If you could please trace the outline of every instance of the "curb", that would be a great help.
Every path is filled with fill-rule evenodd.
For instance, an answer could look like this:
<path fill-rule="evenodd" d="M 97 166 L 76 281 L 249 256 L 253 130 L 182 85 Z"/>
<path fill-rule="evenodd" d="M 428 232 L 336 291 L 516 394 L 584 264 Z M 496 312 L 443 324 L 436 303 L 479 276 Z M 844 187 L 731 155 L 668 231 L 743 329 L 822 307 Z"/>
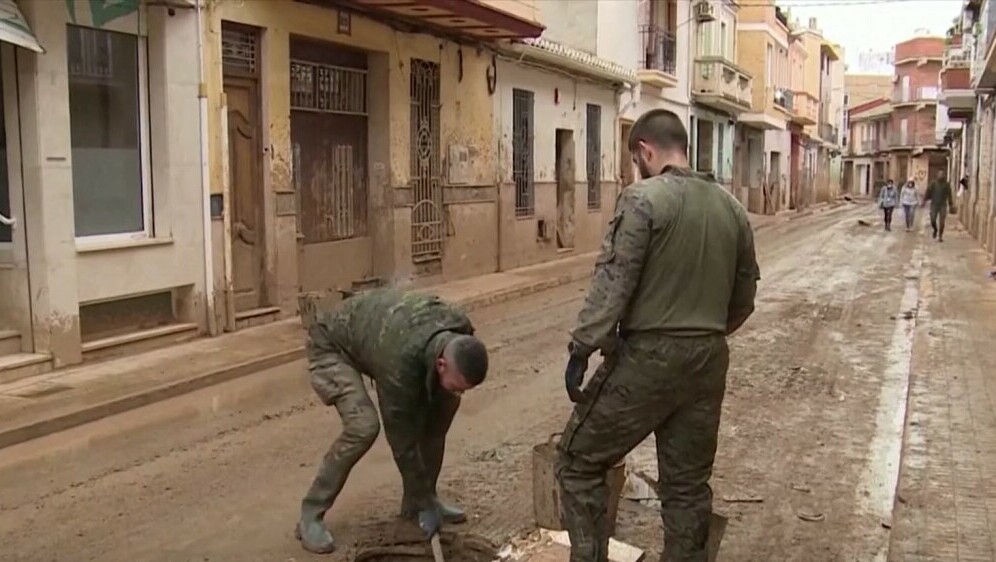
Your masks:
<path fill-rule="evenodd" d="M 7 429 L 0 430 L 0 450 L 15 445 L 102 419 L 208 387 L 286 364 L 304 358 L 305 354 L 304 344 L 266 356 L 215 369 L 201 374 L 121 396 L 64 413 L 56 413 L 53 417 L 34 421 Z M 573 273 L 540 280 L 509 288 L 468 298 L 458 303 L 468 311 L 505 302 L 588 278 L 592 274 L 588 270 L 584 273 Z"/>

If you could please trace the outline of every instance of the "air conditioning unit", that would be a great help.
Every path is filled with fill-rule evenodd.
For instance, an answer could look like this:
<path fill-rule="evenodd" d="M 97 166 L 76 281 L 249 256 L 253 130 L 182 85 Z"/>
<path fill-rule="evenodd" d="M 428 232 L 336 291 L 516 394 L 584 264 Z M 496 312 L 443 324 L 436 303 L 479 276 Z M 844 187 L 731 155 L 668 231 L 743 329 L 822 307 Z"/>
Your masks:
<path fill-rule="evenodd" d="M 711 22 L 716 20 L 716 9 L 714 1 L 703 0 L 694 5 L 694 16 L 699 23 Z"/>

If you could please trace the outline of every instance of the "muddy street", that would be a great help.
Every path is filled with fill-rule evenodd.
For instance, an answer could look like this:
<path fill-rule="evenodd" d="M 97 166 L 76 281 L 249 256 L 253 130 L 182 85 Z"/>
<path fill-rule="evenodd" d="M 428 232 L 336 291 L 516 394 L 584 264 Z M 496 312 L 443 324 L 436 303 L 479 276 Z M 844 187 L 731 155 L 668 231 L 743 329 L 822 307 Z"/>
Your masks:
<path fill-rule="evenodd" d="M 757 561 L 884 560 L 898 468 L 913 331 L 911 321 L 919 305 L 917 285 L 926 252 L 924 235 L 880 231 L 871 205 L 848 205 L 763 228 L 757 236 L 762 276 L 757 313 L 732 341 L 733 356 L 713 486 L 716 510 L 730 519 L 719 559 Z M 292 533 L 301 497 L 339 424 L 333 411 L 320 406 L 307 385 L 303 362 L 296 362 L 0 451 L 0 560 L 251 561 L 319 560 L 301 550 Z M 480 334 L 492 350 L 492 373 L 482 388 L 467 394 L 449 438 L 441 489 L 443 496 L 461 503 L 472 517 L 464 530 L 498 542 L 532 528 L 531 453 L 532 446 L 560 430 L 570 410 L 561 379 L 567 336 L 588 283 L 575 283 L 471 313 Z M 327 522 L 342 547 L 330 560 L 353 560 L 356 545 L 373 543 L 394 531 L 401 485 L 383 436 L 356 469 Z M 640 503 L 624 502 L 616 536 L 655 551 L 661 542 L 658 513 Z M 655 473 L 652 441 L 635 450 L 629 464 Z"/>

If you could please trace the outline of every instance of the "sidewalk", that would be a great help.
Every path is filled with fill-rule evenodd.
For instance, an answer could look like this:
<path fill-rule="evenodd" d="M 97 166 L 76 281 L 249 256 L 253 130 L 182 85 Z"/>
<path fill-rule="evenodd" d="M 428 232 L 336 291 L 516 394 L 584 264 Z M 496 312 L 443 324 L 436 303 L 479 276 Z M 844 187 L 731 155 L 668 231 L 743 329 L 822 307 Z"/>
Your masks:
<path fill-rule="evenodd" d="M 926 248 L 910 380 L 909 400 L 904 436 L 904 444 L 889 561 L 922 562 L 996 560 L 996 411 L 996 282 L 986 276 L 989 269 L 984 250 L 959 227 L 953 227 L 942 245 L 932 241 L 928 233 L 923 235 Z"/>
<path fill-rule="evenodd" d="M 299 318 L 293 318 L 267 325 L 99 363 L 79 366 L 0 385 L 0 449 L 23 442 L 286 363 L 303 357 L 304 341 Z M 423 289 L 471 310 L 503 302 L 590 277 L 596 254 L 589 253 L 505 272 L 491 274 L 430 287 Z"/>

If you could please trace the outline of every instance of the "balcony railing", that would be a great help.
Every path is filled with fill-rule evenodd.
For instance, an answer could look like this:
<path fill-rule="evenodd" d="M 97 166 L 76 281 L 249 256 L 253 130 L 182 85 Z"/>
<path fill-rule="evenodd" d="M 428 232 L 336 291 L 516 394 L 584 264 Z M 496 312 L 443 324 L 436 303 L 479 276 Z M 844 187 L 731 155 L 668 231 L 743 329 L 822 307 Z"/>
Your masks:
<path fill-rule="evenodd" d="M 932 127 L 924 130 L 904 131 L 893 131 L 889 145 L 892 148 L 906 147 L 907 148 L 937 146 L 938 144 L 937 132 Z"/>
<path fill-rule="evenodd" d="M 732 104 L 745 110 L 750 108 L 752 101 L 752 79 L 735 65 L 723 57 L 711 56 L 703 56 L 695 60 L 692 86 L 694 95 L 702 97 L 708 105 L 710 99 L 716 98 L 715 104 L 720 105 Z"/>
<path fill-rule="evenodd" d="M 938 98 L 938 89 L 935 85 L 930 87 L 916 87 L 904 88 L 900 87 L 894 88 L 892 98 L 892 103 L 906 103 L 926 101 L 936 101 Z"/>
<path fill-rule="evenodd" d="M 794 111 L 794 94 L 792 91 L 782 88 L 774 88 L 773 100 L 775 105 L 789 111 Z"/>
<path fill-rule="evenodd" d="M 960 45 L 956 46 L 952 45 L 945 50 L 943 62 L 943 68 L 970 68 L 971 64 L 971 51 L 965 47 Z"/>
<path fill-rule="evenodd" d="M 676 75 L 677 58 L 676 37 L 674 32 L 657 25 L 641 25 L 641 32 L 644 50 L 643 68 L 647 70 L 656 70 L 671 75 Z"/>
<path fill-rule="evenodd" d="M 888 139 L 864 139 L 860 141 L 860 149 L 861 153 L 876 153 L 883 147 L 888 145 Z"/>

